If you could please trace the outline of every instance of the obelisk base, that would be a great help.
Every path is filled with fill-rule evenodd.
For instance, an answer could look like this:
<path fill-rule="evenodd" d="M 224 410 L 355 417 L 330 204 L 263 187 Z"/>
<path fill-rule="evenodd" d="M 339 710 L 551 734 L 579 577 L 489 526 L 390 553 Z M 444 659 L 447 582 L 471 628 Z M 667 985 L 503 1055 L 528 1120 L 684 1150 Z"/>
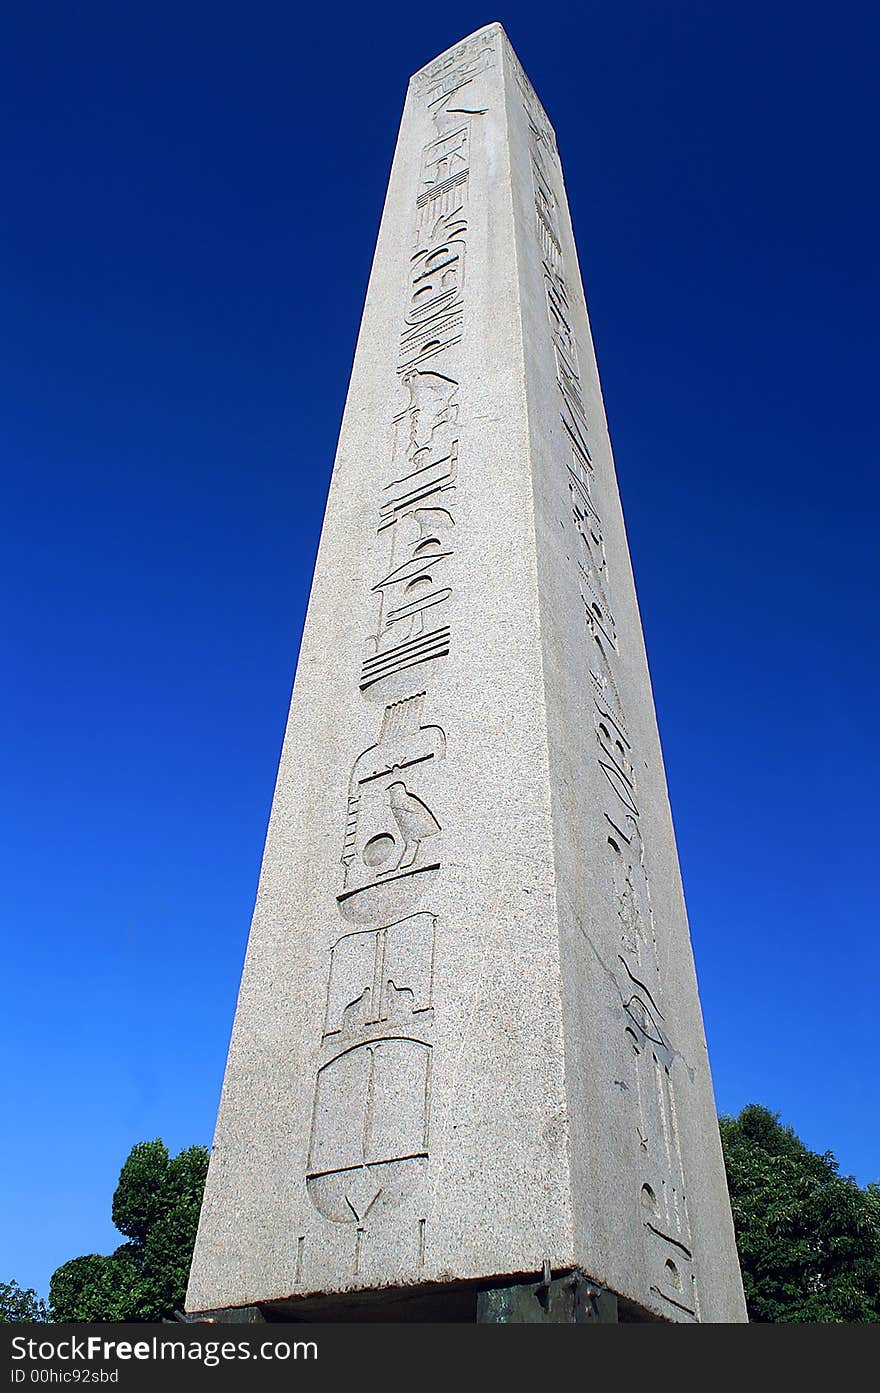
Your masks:
<path fill-rule="evenodd" d="M 496 1286 L 466 1284 L 408 1291 L 402 1289 L 360 1292 L 344 1298 L 317 1297 L 177 1315 L 183 1323 L 343 1323 L 349 1322 L 416 1323 L 549 1323 L 553 1324 L 616 1323 L 623 1321 L 649 1321 L 656 1318 L 640 1311 L 619 1312 L 617 1296 L 579 1271 L 570 1269 L 553 1276 L 546 1265 L 542 1275 L 525 1282 L 513 1279 Z"/>
<path fill-rule="evenodd" d="M 553 1278 L 547 1269 L 539 1283 L 519 1283 L 478 1291 L 476 1302 L 476 1323 L 618 1323 L 618 1302 L 615 1294 L 602 1288 L 578 1271 L 570 1271 Z"/>

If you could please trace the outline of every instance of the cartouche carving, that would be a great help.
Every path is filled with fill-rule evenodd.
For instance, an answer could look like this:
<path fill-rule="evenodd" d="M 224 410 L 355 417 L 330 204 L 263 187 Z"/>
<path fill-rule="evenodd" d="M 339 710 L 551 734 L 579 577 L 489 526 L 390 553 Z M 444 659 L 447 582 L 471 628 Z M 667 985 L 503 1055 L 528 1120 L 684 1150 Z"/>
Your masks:
<path fill-rule="evenodd" d="M 318 1073 L 307 1174 L 307 1188 L 313 1203 L 324 1216 L 339 1223 L 362 1223 L 376 1204 L 386 1207 L 398 1203 L 418 1182 L 427 1162 L 431 1045 L 407 1037 L 393 1037 L 356 1045 L 332 1058 Z"/>

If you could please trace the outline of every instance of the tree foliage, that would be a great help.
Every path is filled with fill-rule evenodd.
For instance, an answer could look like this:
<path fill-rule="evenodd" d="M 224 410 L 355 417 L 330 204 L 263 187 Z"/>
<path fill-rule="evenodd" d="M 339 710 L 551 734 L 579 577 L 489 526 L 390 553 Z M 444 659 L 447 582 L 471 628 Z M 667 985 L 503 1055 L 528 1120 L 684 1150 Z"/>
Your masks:
<path fill-rule="evenodd" d="M 41 1323 L 48 1319 L 47 1311 L 44 1302 L 38 1298 L 34 1288 L 22 1289 L 14 1279 L 7 1283 L 0 1282 L 0 1323 L 36 1322 Z"/>
<path fill-rule="evenodd" d="M 814 1153 L 770 1110 L 752 1103 L 735 1118 L 722 1117 L 720 1126 L 749 1319 L 761 1322 L 826 1323 L 880 1321 L 880 1186 L 859 1187 L 851 1177 L 842 1177 L 832 1152 Z"/>
<path fill-rule="evenodd" d="M 159 1321 L 170 1315 L 183 1304 L 208 1162 L 208 1150 L 194 1145 L 171 1158 L 161 1139 L 134 1145 L 122 1169 L 112 1203 L 112 1221 L 128 1240 L 107 1257 L 95 1254 L 72 1259 L 54 1272 L 50 1285 L 50 1304 L 53 1320 L 69 1322 L 116 1322 Z"/>

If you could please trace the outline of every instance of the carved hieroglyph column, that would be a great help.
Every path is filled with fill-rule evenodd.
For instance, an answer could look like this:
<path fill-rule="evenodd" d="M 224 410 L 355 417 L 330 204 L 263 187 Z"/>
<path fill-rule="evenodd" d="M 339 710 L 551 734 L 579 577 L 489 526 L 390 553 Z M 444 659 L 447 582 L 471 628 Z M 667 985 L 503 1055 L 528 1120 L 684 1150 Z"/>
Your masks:
<path fill-rule="evenodd" d="M 744 1308 L 697 989 L 646 658 L 603 405 L 554 132 L 500 25 L 490 25 L 448 51 L 411 79 L 348 392 L 271 816 L 187 1300 L 191 1311 L 315 1295 L 450 1283 L 577 1267 L 654 1317 L 688 1321 L 743 1320 Z"/>

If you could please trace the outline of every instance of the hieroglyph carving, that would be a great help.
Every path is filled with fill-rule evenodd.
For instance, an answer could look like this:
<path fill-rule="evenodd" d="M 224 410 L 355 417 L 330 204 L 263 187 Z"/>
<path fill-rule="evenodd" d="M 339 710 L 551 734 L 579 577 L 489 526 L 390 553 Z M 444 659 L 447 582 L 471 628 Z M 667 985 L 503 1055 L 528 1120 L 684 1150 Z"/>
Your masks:
<path fill-rule="evenodd" d="M 439 215 L 433 222 L 427 217 L 420 220 L 424 225 L 424 235 L 420 237 L 410 263 L 410 284 L 399 354 L 399 368 L 405 372 L 419 368 L 430 359 L 459 342 L 461 335 L 467 222 L 461 206 Z"/>
<path fill-rule="evenodd" d="M 430 1095 L 431 1042 L 423 1037 L 433 1017 L 432 1001 L 435 918 L 424 911 L 380 928 L 353 932 L 340 937 L 332 947 L 322 1046 L 327 1059 L 319 1070 L 315 1095 L 307 1174 L 307 1191 L 322 1215 L 338 1223 L 356 1224 L 361 1233 L 368 1214 L 397 1204 L 418 1183 L 427 1160 Z"/>
<path fill-rule="evenodd" d="M 522 96 L 522 102 L 530 127 L 530 134 L 533 147 L 543 152 L 548 152 L 551 157 L 558 160 L 558 152 L 553 131 L 533 86 L 513 50 L 508 47 L 507 55 Z"/>
<path fill-rule="evenodd" d="M 430 1020 L 433 1010 L 433 964 L 435 937 L 435 918 L 431 913 L 419 912 L 381 928 L 354 931 L 339 938 L 332 948 L 325 1018 L 324 1040 L 329 1041 L 336 1037 L 348 1040 L 390 1022 L 393 1026 L 404 1025 L 411 1030 L 416 1020 Z"/>
<path fill-rule="evenodd" d="M 563 437 L 565 480 L 577 543 L 575 570 L 586 626 L 595 748 L 603 793 L 597 813 L 599 833 L 617 930 L 614 970 L 621 1006 L 621 1078 L 615 1081 L 635 1100 L 634 1143 L 639 1160 L 640 1190 L 632 1196 L 633 1213 L 640 1229 L 653 1294 L 674 1319 L 700 1318 L 674 1091 L 689 1077 L 671 1042 L 663 1005 L 661 972 L 636 776 L 636 760 L 616 671 L 619 650 L 601 516 L 595 501 L 595 471 L 560 230 L 556 144 L 540 103 L 516 59 L 511 55 L 527 121 L 534 200 L 536 239 L 540 254 Z"/>
<path fill-rule="evenodd" d="M 458 469 L 458 382 L 438 372 L 411 370 L 402 379 L 407 402 L 394 421 L 391 479 L 383 490 L 379 508 L 378 532 L 387 568 L 372 588 L 377 600 L 377 626 L 366 644 L 360 686 L 372 698 L 384 701 L 403 694 L 411 680 L 409 669 L 419 667 L 421 671 L 449 652 L 449 607 L 454 528 L 454 498 Z"/>
<path fill-rule="evenodd" d="M 343 916 L 357 923 L 370 922 L 402 911 L 421 898 L 439 868 L 441 824 L 432 809 L 438 784 L 438 763 L 445 757 L 446 739 L 441 726 L 419 724 L 425 693 L 419 693 L 386 707 L 379 740 L 356 759 L 351 775 L 342 856 L 345 883 L 337 898 Z"/>
<path fill-rule="evenodd" d="M 409 263 L 396 366 L 398 408 L 392 420 L 390 458 L 378 491 L 376 545 L 379 559 L 372 591 L 373 625 L 365 645 L 359 688 L 365 697 L 383 706 L 379 738 L 353 761 L 341 849 L 342 883 L 335 899 L 340 916 L 358 927 L 332 941 L 305 1179 L 309 1198 L 325 1219 L 352 1227 L 352 1275 L 359 1275 L 368 1223 L 414 1195 L 428 1163 L 437 917 L 419 907 L 442 867 L 444 808 L 442 773 L 447 741 L 440 725 L 423 719 L 431 678 L 450 649 L 455 546 L 455 497 L 459 465 L 459 374 L 455 351 L 461 339 L 466 281 L 467 199 L 475 120 L 487 110 L 479 78 L 496 60 L 496 31 L 489 31 L 437 60 L 414 77 L 414 88 L 430 118 L 432 132 L 421 153 Z M 419 1262 L 425 1260 L 426 1218 L 419 1217 L 412 1234 Z M 300 1244 L 296 1280 L 301 1281 L 302 1249 Z"/>
<path fill-rule="evenodd" d="M 479 73 L 494 65 L 496 58 L 496 32 L 489 31 L 475 36 L 454 47 L 415 74 L 412 80 L 417 93 L 427 101 L 428 108 L 433 115 L 438 102 L 453 102 L 457 106 L 467 103 L 460 95 Z"/>

